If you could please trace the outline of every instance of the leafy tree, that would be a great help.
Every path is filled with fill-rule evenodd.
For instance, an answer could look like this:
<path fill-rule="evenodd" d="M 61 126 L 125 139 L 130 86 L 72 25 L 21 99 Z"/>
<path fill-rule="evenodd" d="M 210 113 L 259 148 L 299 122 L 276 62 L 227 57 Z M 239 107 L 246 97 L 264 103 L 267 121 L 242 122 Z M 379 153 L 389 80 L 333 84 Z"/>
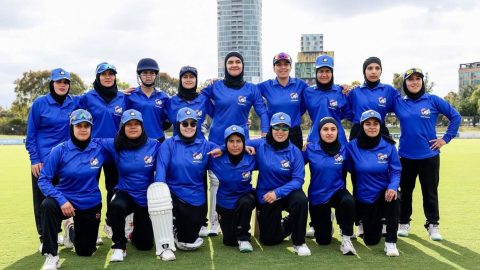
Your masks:
<path fill-rule="evenodd" d="M 155 86 L 166 93 L 170 96 L 176 95 L 179 83 L 179 80 L 170 76 L 166 73 L 159 73 L 159 78 Z"/>
<path fill-rule="evenodd" d="M 467 85 L 459 89 L 459 99 L 461 100 L 465 99 L 469 99 L 472 94 L 477 88 L 473 85 Z"/>
<path fill-rule="evenodd" d="M 457 93 L 452 91 L 450 91 L 444 98 L 447 102 L 451 104 L 452 106 L 458 110 L 459 106 L 459 97 Z"/>
<path fill-rule="evenodd" d="M 121 81 L 119 78 L 116 78 L 116 83 L 119 90 L 124 90 L 129 88 L 132 86 L 129 83 Z"/>

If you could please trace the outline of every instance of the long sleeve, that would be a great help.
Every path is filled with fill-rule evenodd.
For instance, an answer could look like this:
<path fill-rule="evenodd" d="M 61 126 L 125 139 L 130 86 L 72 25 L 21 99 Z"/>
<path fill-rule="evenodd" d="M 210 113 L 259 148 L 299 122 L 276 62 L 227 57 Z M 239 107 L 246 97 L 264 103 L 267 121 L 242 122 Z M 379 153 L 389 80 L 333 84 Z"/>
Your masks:
<path fill-rule="evenodd" d="M 156 164 L 156 173 L 155 175 L 154 182 L 166 182 L 166 173 L 168 169 L 171 157 L 171 151 L 170 146 L 172 142 L 171 140 L 167 140 L 161 145 L 160 149 L 157 153 Z"/>
<path fill-rule="evenodd" d="M 52 180 L 55 176 L 58 168 L 60 164 L 62 153 L 62 146 L 57 146 L 59 147 L 55 147 L 47 158 L 39 176 L 38 183 L 39 188 L 45 197 L 53 197 L 61 207 L 64 204 L 68 201 L 65 197 L 62 192 L 58 191 L 52 184 Z"/>
<path fill-rule="evenodd" d="M 443 137 L 443 140 L 447 143 L 449 143 L 457 134 L 461 121 L 461 117 L 459 113 L 456 109 L 443 99 L 440 98 L 436 96 L 431 96 L 434 97 L 434 102 L 439 112 L 446 116 L 449 120 L 450 121 L 448 125 L 447 130 Z"/>
<path fill-rule="evenodd" d="M 297 148 L 293 148 L 295 149 L 294 156 L 293 168 L 291 178 L 291 180 L 282 186 L 275 189 L 274 191 L 278 199 L 289 195 L 292 191 L 301 189 L 303 185 L 305 176 L 305 167 L 303 158 L 301 152 Z"/>
<path fill-rule="evenodd" d="M 259 117 L 261 122 L 261 131 L 266 133 L 269 129 L 269 124 L 270 118 L 269 120 L 268 115 L 266 107 L 260 92 L 257 86 L 253 85 L 254 99 L 254 109 L 256 113 Z"/>
<path fill-rule="evenodd" d="M 388 189 L 391 189 L 397 191 L 399 187 L 401 171 L 402 169 L 397 150 L 396 150 L 395 146 L 392 145 L 391 150 L 392 148 L 389 159 L 389 168 L 390 184 L 388 185 Z"/>
<path fill-rule="evenodd" d="M 32 165 L 40 163 L 41 161 L 40 155 L 37 143 L 37 125 L 40 121 L 38 103 L 34 102 L 30 110 L 28 117 L 27 126 L 27 130 L 26 143 L 25 145 L 29 155 Z"/>

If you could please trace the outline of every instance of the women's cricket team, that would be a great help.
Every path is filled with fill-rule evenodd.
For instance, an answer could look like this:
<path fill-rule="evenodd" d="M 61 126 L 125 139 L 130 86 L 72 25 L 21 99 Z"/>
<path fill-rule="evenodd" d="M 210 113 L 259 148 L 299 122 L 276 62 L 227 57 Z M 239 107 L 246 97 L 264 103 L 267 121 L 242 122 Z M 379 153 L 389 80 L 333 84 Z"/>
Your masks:
<path fill-rule="evenodd" d="M 310 256 L 311 251 L 305 242 L 308 214 L 311 218 L 310 230 L 319 246 L 331 244 L 334 216 L 340 228 L 341 240 L 340 251 L 345 255 L 357 255 L 351 238 L 362 237 L 365 245 L 377 245 L 384 235 L 386 256 L 399 256 L 396 236 L 408 237 L 412 210 L 412 195 L 418 175 L 422 191 L 427 233 L 432 240 L 440 240 L 438 194 L 440 159 L 438 150 L 456 136 L 461 119 L 459 113 L 444 100 L 425 91 L 424 73 L 418 68 L 407 69 L 403 78 L 404 97 L 390 85 L 381 83 L 382 64 L 378 57 L 369 57 L 363 64 L 364 84 L 350 91 L 343 91 L 342 87 L 334 83 L 334 63 L 331 57 L 324 55 L 318 57 L 316 63 L 316 84 L 312 86 L 290 76 L 293 61 L 287 53 L 279 53 L 273 57 L 273 67 L 276 77 L 257 85 L 244 81 L 244 59 L 239 52 L 230 52 L 224 59 L 225 77 L 197 93 L 198 73 L 194 67 L 186 66 L 181 69 L 177 96 L 170 97 L 155 87 L 159 70 L 157 62 L 150 58 L 141 59 L 137 66 L 138 87 L 124 93 L 117 90 L 115 66 L 105 62 L 98 64 L 93 89 L 80 96 L 69 96 L 70 74 L 61 68 L 52 70 L 49 93 L 36 99 L 29 112 L 26 145 L 30 156 L 35 220 L 41 243 L 40 252 L 47 257 L 42 269 L 57 269 L 60 265 L 58 245 L 73 248 L 79 256 L 91 256 L 101 242 L 98 232 L 101 217 L 102 201 L 98 181 L 103 167 L 107 195 L 106 231 L 113 241 L 111 262 L 119 262 L 125 260 L 127 241 L 140 250 L 156 249 L 156 255 L 165 261 L 175 260 L 175 249 L 188 251 L 200 248 L 207 231 L 205 222 L 210 204 L 210 235 L 218 235 L 221 228 L 224 246 L 237 246 L 242 253 L 253 251 L 250 234 L 252 214 L 255 208 L 259 227 L 259 242 L 264 245 L 277 245 L 290 235 L 294 252 L 301 256 Z M 386 115 L 393 111 L 400 121 L 401 133 L 398 152 L 385 124 Z M 261 120 L 261 139 L 249 139 L 248 115 L 252 106 Z M 447 131 L 441 138 L 437 138 L 435 127 L 439 113 L 450 119 Z M 313 123 L 305 144 L 300 126 L 302 116 L 307 111 Z M 200 129 L 207 115 L 213 118 L 208 138 Z M 341 123 L 344 118 L 353 123 L 349 143 Z M 126 218 L 133 213 L 133 232 L 125 234 Z M 310 171 L 308 194 L 303 191 L 306 163 Z M 353 192 L 349 192 L 346 187 L 347 172 L 351 173 Z M 257 187 L 252 187 L 252 175 L 258 169 Z M 173 136 L 166 139 L 164 131 L 173 125 Z M 210 199 L 207 198 L 207 174 L 210 179 Z M 357 235 L 352 231 L 355 222 L 358 226 Z"/>

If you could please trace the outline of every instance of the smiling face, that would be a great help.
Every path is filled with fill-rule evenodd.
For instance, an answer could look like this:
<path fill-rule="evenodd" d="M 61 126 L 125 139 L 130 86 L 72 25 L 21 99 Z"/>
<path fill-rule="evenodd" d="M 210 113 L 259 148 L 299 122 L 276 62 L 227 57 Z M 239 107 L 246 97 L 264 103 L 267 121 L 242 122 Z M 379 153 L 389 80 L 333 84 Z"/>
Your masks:
<path fill-rule="evenodd" d="M 423 84 L 423 80 L 422 77 L 417 74 L 414 74 L 410 75 L 406 80 L 406 84 L 407 88 L 410 93 L 415 94 L 419 92 L 422 88 Z"/>
<path fill-rule="evenodd" d="M 322 84 L 328 84 L 332 80 L 333 74 L 330 68 L 326 67 L 321 67 L 321 68 L 317 70 L 316 75 L 318 81 Z"/>
<path fill-rule="evenodd" d="M 188 72 L 181 77 L 181 81 L 183 88 L 187 89 L 191 89 L 195 87 L 197 79 L 196 78 L 192 73 Z"/>
<path fill-rule="evenodd" d="M 180 133 L 186 138 L 192 138 L 195 134 L 197 125 L 197 121 L 192 119 L 186 119 L 180 123 Z"/>
<path fill-rule="evenodd" d="M 365 120 L 363 124 L 363 128 L 365 132 L 368 137 L 372 138 L 377 137 L 380 132 L 380 122 L 375 118 L 370 118 L 366 120 Z"/>
<path fill-rule="evenodd" d="M 240 136 L 236 135 L 237 134 L 233 134 L 227 138 L 227 151 L 232 155 L 236 156 L 241 154 L 244 148 L 243 142 Z"/>
<path fill-rule="evenodd" d="M 226 64 L 227 71 L 230 76 L 235 77 L 239 76 L 242 73 L 243 69 L 243 64 L 240 58 L 239 58 L 235 56 L 232 56 L 228 58 Z"/>
<path fill-rule="evenodd" d="M 102 73 L 99 75 L 101 85 L 102 85 L 105 87 L 110 87 L 114 85 L 116 77 L 114 72 L 111 70 L 107 70 Z"/>
<path fill-rule="evenodd" d="M 54 90 L 57 95 L 62 96 L 66 95 L 68 92 L 70 87 L 70 83 L 69 81 L 65 79 L 60 79 L 62 80 L 55 81 L 53 84 Z"/>
<path fill-rule="evenodd" d="M 285 79 L 289 78 L 291 70 L 291 64 L 286 60 L 279 60 L 274 66 L 273 68 L 276 75 L 279 80 Z"/>
<path fill-rule="evenodd" d="M 280 143 L 285 141 L 288 139 L 289 131 L 289 126 L 288 126 L 284 124 L 280 124 L 272 126 L 272 136 L 275 141 Z"/>
<path fill-rule="evenodd" d="M 91 131 L 91 125 L 87 122 L 81 122 L 73 126 L 73 132 L 76 139 L 80 141 L 86 141 L 90 137 Z"/>
<path fill-rule="evenodd" d="M 380 77 L 382 72 L 381 67 L 379 64 L 375 63 L 370 63 L 365 70 L 365 75 L 368 81 L 373 82 L 380 80 Z"/>
<path fill-rule="evenodd" d="M 138 138 L 141 136 L 142 132 L 142 126 L 140 121 L 134 119 L 125 123 L 125 134 L 127 137 L 128 138 L 133 140 Z"/>
<path fill-rule="evenodd" d="M 324 141 L 326 143 L 330 143 L 334 142 L 337 138 L 338 132 L 337 126 L 335 124 L 331 123 L 325 123 L 320 130 L 320 136 L 323 142 Z"/>

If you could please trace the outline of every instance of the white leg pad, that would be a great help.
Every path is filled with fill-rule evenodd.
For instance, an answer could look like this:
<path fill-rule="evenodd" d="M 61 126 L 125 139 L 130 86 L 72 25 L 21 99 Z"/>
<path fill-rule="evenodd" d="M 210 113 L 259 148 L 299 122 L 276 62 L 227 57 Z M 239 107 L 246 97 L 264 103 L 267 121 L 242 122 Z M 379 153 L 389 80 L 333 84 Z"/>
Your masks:
<path fill-rule="evenodd" d="M 169 189 L 166 183 L 157 182 L 151 184 L 147 190 L 148 208 L 149 213 L 152 224 L 154 234 L 156 249 L 156 255 L 161 255 L 163 251 L 169 249 L 173 251 L 176 250 L 174 242 L 173 229 L 172 201 Z"/>
<path fill-rule="evenodd" d="M 210 179 L 210 208 L 209 221 L 211 225 L 211 227 L 219 225 L 218 224 L 218 216 L 216 210 L 216 197 L 219 186 L 219 181 L 215 174 L 211 171 L 207 171 Z"/>

